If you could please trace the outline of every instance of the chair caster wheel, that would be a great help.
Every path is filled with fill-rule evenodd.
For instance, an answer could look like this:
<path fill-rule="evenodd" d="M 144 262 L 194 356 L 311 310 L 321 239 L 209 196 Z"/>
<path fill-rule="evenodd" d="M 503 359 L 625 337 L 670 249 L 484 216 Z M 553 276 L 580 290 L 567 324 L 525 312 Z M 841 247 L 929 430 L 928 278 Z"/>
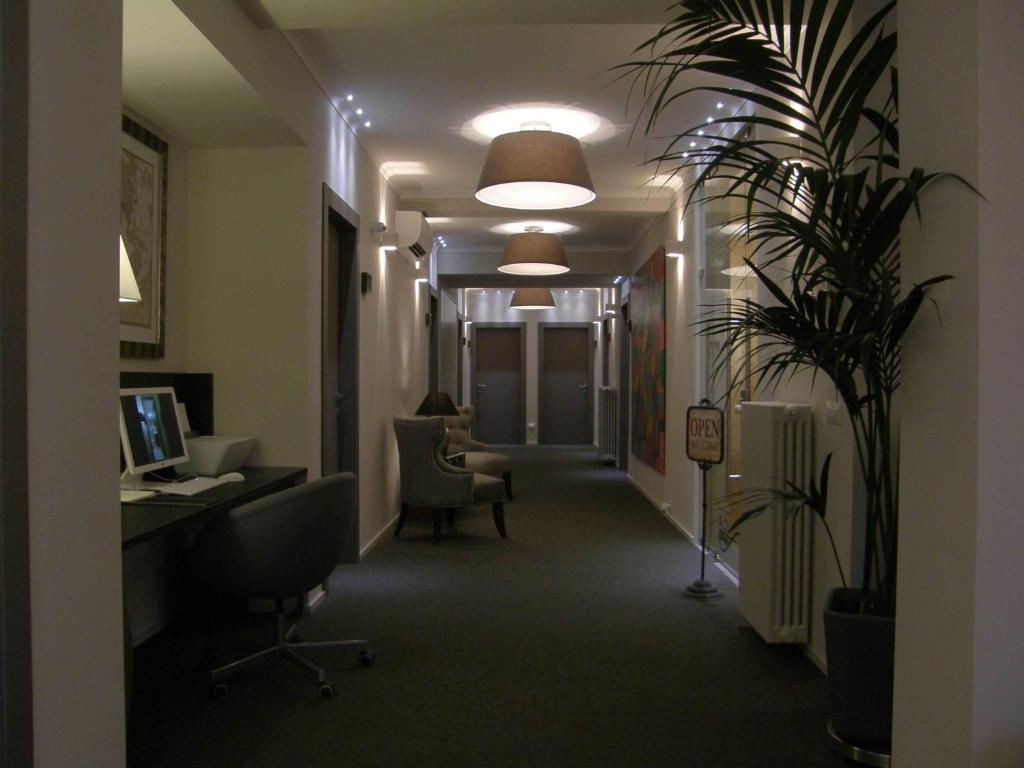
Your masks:
<path fill-rule="evenodd" d="M 217 682 L 211 687 L 211 691 L 212 695 L 216 698 L 224 698 L 227 694 L 228 690 L 228 686 L 222 682 Z"/>
<path fill-rule="evenodd" d="M 328 682 L 324 682 L 319 685 L 318 692 L 321 697 L 327 699 L 332 698 L 335 694 L 335 689 L 332 683 Z"/>
<path fill-rule="evenodd" d="M 373 653 L 367 650 L 361 650 L 359 660 L 361 667 L 368 668 L 373 666 L 375 662 L 375 657 Z"/>

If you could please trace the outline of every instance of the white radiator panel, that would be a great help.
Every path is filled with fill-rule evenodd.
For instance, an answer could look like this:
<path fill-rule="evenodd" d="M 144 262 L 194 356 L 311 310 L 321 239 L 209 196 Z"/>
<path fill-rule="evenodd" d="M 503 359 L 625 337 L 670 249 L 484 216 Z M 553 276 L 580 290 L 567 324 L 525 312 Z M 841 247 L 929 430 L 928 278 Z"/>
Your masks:
<path fill-rule="evenodd" d="M 786 514 L 779 504 L 742 526 L 740 542 L 739 607 L 742 614 L 766 641 L 772 643 L 806 643 L 809 639 L 814 513 L 805 508 Z M 741 411 L 743 489 L 768 488 L 787 488 L 786 481 L 806 490 L 813 474 L 814 451 L 812 411 L 810 405 L 766 402 L 745 402 Z"/>
<path fill-rule="evenodd" d="M 616 388 L 610 387 L 599 387 L 599 437 L 601 458 L 607 463 L 615 464 L 617 460 L 618 442 L 618 392 Z"/>

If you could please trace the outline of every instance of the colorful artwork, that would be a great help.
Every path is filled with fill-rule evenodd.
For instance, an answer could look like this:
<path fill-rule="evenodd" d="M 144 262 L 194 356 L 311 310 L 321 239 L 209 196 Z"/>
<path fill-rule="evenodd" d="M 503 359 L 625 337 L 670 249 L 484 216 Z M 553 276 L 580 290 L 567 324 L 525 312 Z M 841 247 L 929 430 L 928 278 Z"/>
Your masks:
<path fill-rule="evenodd" d="M 666 375 L 666 268 L 665 249 L 661 246 L 632 279 L 629 295 L 629 315 L 631 327 L 632 454 L 661 473 L 665 473 Z"/>

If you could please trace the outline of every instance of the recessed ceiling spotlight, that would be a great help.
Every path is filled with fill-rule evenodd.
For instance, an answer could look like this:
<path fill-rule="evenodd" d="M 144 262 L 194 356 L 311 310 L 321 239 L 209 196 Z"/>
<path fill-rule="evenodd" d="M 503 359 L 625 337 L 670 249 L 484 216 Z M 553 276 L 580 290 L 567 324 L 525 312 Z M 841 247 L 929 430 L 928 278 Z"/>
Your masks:
<path fill-rule="evenodd" d="M 707 124 L 711 124 L 714 122 L 713 117 L 709 116 L 706 118 L 706 122 Z"/>
<path fill-rule="evenodd" d="M 363 108 L 357 108 L 354 112 L 358 115 L 362 115 L 364 111 Z"/>
<path fill-rule="evenodd" d="M 724 103 L 719 101 L 716 105 L 716 109 L 721 109 L 724 107 Z"/>
<path fill-rule="evenodd" d="M 550 220 L 522 220 L 518 221 L 503 223 L 490 228 L 490 231 L 497 234 L 508 235 L 527 231 L 531 228 L 540 227 L 542 231 L 551 234 L 564 234 L 577 232 L 579 228 L 566 222 Z"/>
<path fill-rule="evenodd" d="M 684 151 L 682 154 L 683 158 L 688 158 L 689 156 L 689 152 Z"/>
<path fill-rule="evenodd" d="M 365 121 L 364 123 L 364 127 L 366 128 L 370 128 L 372 126 L 372 122 L 370 121 Z"/>
<path fill-rule="evenodd" d="M 697 145 L 695 141 L 691 141 L 689 145 L 691 148 L 695 148 Z"/>
<path fill-rule="evenodd" d="M 351 102 L 354 100 L 354 95 L 350 93 L 346 96 L 346 101 Z"/>
<path fill-rule="evenodd" d="M 503 134 L 521 130 L 524 125 L 544 123 L 554 132 L 567 134 L 578 139 L 591 136 L 598 132 L 604 123 L 601 117 L 591 112 L 577 108 L 547 103 L 528 103 L 493 109 L 478 115 L 469 122 L 468 127 L 480 136 L 489 140 Z"/>
<path fill-rule="evenodd" d="M 698 136 L 703 136 L 705 132 L 704 131 L 703 129 L 699 130 L 698 131 Z"/>

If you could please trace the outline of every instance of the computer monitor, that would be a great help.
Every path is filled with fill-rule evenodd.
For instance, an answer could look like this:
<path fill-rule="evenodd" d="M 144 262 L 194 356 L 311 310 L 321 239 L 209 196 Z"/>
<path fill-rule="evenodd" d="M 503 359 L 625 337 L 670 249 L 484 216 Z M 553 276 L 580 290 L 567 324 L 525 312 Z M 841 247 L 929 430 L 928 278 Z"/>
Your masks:
<path fill-rule="evenodd" d="M 120 433 L 128 474 L 137 475 L 182 463 L 188 460 L 187 447 L 178 417 L 174 390 L 170 387 L 156 388 L 124 389 L 119 391 Z"/>

